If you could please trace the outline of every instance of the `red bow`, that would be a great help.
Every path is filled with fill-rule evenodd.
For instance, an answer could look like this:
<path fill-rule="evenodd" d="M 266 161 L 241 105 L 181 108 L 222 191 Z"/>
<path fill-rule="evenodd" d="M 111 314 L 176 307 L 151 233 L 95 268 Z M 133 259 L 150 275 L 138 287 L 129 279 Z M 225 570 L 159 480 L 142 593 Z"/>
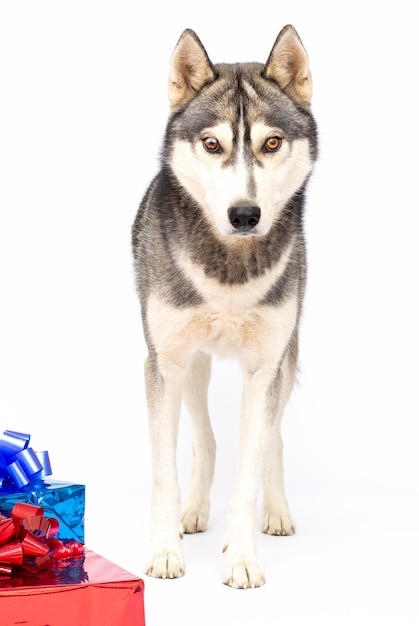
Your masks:
<path fill-rule="evenodd" d="M 27 570 L 35 572 L 47 569 L 51 559 L 61 559 L 81 555 L 83 551 L 83 545 L 77 541 L 70 541 L 65 544 L 61 541 L 52 537 L 58 532 L 59 524 L 56 519 L 44 517 L 44 508 L 26 503 L 18 503 L 13 506 L 11 519 L 0 515 L 0 575 L 10 575 L 15 567 L 22 567 Z"/>

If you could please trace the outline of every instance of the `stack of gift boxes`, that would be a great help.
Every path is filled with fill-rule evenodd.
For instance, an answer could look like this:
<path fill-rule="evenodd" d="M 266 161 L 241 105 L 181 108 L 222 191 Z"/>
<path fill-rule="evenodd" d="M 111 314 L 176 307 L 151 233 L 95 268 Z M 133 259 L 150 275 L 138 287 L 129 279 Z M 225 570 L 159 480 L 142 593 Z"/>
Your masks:
<path fill-rule="evenodd" d="M 48 452 L 36 452 L 29 446 L 30 435 L 13 431 L 5 431 L 0 438 L 0 626 L 22 623 L 28 626 L 43 624 L 54 626 L 144 626 L 144 584 L 141 579 L 84 547 L 85 485 L 52 480 Z"/>

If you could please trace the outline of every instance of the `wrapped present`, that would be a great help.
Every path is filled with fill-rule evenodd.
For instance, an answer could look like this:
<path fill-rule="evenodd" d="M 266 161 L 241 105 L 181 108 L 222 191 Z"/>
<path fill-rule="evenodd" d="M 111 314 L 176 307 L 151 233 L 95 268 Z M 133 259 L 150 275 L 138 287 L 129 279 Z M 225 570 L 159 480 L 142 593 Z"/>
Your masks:
<path fill-rule="evenodd" d="M 50 568 L 34 573 L 21 571 L 10 576 L 0 576 L 0 606 L 1 624 L 5 626 L 20 623 L 30 626 L 38 626 L 44 623 L 53 626 L 145 626 L 144 609 L 144 584 L 141 579 L 86 548 L 82 555 L 61 560 L 53 560 Z"/>
<path fill-rule="evenodd" d="M 59 528 L 58 537 L 64 541 L 74 539 L 84 543 L 85 486 L 80 484 L 58 481 L 52 480 L 33 483 L 28 487 L 8 492 L 0 490 L 0 514 L 9 516 L 15 504 L 19 502 L 23 502 L 44 507 L 46 517 L 56 518 L 59 522 Z"/>
<path fill-rule="evenodd" d="M 60 481 L 50 478 L 52 472 L 48 452 L 36 452 L 29 446 L 30 435 L 14 431 L 6 430 L 0 438 L 0 514 L 9 516 L 15 504 L 19 502 L 24 502 L 43 507 L 47 517 L 56 518 L 59 522 L 59 531 L 58 538 L 65 541 L 73 539 L 84 543 L 85 486 L 77 483 Z"/>
<path fill-rule="evenodd" d="M 59 527 L 59 522 L 53 518 L 46 518 L 44 508 L 25 503 L 19 502 L 12 509 L 11 517 L 0 516 L 0 576 L 10 576 L 20 571 L 36 574 L 50 567 L 54 560 L 60 560 L 83 554 L 84 549 L 82 543 L 74 540 L 69 541 L 65 543 L 56 537 Z"/>

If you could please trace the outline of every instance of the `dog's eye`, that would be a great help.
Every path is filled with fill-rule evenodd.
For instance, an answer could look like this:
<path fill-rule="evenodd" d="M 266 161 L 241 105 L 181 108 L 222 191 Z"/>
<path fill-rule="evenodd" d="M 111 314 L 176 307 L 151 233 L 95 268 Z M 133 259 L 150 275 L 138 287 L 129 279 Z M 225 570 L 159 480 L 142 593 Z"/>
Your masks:
<path fill-rule="evenodd" d="M 221 147 L 218 141 L 215 137 L 207 137 L 202 140 L 204 148 L 209 152 L 212 153 L 220 153 L 221 151 Z"/>
<path fill-rule="evenodd" d="M 278 136 L 273 136 L 268 138 L 264 144 L 263 148 L 264 152 L 275 152 L 279 150 L 282 144 L 282 138 Z"/>

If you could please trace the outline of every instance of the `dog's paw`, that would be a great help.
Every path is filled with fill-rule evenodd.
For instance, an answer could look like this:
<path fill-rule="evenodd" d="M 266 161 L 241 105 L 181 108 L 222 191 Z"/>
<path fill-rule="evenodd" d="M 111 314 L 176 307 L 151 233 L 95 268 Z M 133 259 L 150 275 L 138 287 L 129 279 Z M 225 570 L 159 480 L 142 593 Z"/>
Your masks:
<path fill-rule="evenodd" d="M 172 550 L 162 549 L 151 556 L 147 562 L 145 568 L 145 573 L 152 577 L 166 579 L 170 579 L 182 577 L 185 571 L 184 562 L 181 552 L 176 550 Z"/>
<path fill-rule="evenodd" d="M 289 509 L 285 509 L 281 511 L 265 511 L 263 517 L 263 522 L 262 531 L 267 534 L 274 535 L 290 535 L 294 534 L 296 529 L 295 524 Z"/>
<path fill-rule="evenodd" d="M 265 577 L 261 565 L 257 559 L 251 559 L 253 560 L 239 561 L 227 561 L 223 573 L 223 583 L 231 587 L 238 589 L 256 588 L 265 584 Z"/>
<path fill-rule="evenodd" d="M 182 514 L 182 530 L 185 534 L 189 534 L 202 532 L 206 531 L 207 527 L 208 519 L 208 511 L 190 510 L 185 510 Z"/>

